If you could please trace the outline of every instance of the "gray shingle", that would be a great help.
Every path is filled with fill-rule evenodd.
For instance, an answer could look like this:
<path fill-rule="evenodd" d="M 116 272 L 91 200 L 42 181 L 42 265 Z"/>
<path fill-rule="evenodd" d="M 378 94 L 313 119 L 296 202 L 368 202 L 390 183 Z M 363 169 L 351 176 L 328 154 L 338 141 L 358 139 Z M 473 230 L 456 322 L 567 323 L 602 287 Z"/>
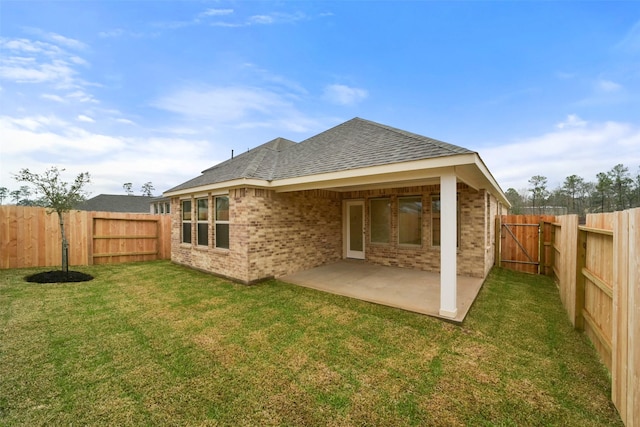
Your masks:
<path fill-rule="evenodd" d="M 240 178 L 256 178 L 270 181 L 333 172 L 461 154 L 474 152 L 467 149 L 430 138 L 359 118 L 354 118 L 297 144 L 282 138 L 278 138 L 206 170 L 199 176 L 168 191 L 173 191 L 222 182 Z"/>
<path fill-rule="evenodd" d="M 119 195 L 100 194 L 79 204 L 76 208 L 78 210 L 89 211 L 112 212 L 146 213 L 150 213 L 150 202 L 158 198 L 151 196 Z"/>

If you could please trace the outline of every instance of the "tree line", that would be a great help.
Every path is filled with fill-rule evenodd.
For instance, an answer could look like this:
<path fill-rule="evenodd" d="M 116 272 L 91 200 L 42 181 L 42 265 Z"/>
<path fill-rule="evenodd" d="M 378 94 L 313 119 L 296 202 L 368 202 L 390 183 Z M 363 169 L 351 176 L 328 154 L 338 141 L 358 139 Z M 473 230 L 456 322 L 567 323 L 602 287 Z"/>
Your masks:
<path fill-rule="evenodd" d="M 0 205 L 4 204 L 4 200 L 8 200 L 11 204 L 23 206 L 45 206 L 47 201 L 40 197 L 35 197 L 36 195 L 28 185 L 22 185 L 17 189 L 12 191 L 5 187 L 0 187 Z M 151 182 L 146 182 L 140 189 L 142 196 L 153 197 L 153 192 L 155 189 Z M 134 193 L 132 183 L 126 183 L 122 185 L 127 195 L 133 195 Z"/>
<path fill-rule="evenodd" d="M 510 213 L 517 214 L 576 214 L 582 217 L 589 213 L 597 213 L 619 211 L 636 207 L 640 207 L 640 167 L 634 176 L 624 164 L 618 164 L 608 171 L 597 173 L 595 181 L 588 181 L 581 177 L 574 174 L 566 177 L 561 185 L 554 189 L 549 189 L 547 177 L 540 175 L 533 176 L 528 182 L 529 186 L 525 189 L 518 191 L 510 187 L 505 193 L 512 206 Z"/>

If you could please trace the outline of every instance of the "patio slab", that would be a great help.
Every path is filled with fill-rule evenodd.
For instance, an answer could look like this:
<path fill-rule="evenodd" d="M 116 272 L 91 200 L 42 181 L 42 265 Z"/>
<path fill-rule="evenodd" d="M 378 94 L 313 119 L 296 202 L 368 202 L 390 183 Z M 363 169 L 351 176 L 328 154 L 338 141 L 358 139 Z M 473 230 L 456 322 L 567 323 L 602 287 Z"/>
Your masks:
<path fill-rule="evenodd" d="M 463 276 L 458 276 L 457 289 L 457 315 L 454 319 L 439 315 L 440 295 L 440 274 L 402 268 L 382 266 L 355 260 L 344 260 L 329 264 L 278 278 L 286 282 L 318 290 L 423 314 L 460 323 L 464 320 L 485 279 Z"/>

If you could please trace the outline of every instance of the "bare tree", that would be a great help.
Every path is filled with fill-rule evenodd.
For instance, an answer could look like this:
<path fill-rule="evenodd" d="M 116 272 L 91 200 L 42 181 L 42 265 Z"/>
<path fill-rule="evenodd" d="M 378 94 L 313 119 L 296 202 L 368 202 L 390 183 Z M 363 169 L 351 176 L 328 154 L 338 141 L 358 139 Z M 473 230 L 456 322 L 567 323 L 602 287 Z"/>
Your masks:
<path fill-rule="evenodd" d="M 62 270 L 68 274 L 68 243 L 65 232 L 63 214 L 69 211 L 75 207 L 87 197 L 83 187 L 90 182 L 90 177 L 88 172 L 80 173 L 72 184 L 60 180 L 60 173 L 65 169 L 59 169 L 55 166 L 41 174 L 31 173 L 27 168 L 23 169 L 13 177 L 19 182 L 25 182 L 30 184 L 35 187 L 35 193 L 42 196 L 41 200 L 44 207 L 48 208 L 47 212 L 51 213 L 55 211 L 58 215 L 62 241 Z"/>
<path fill-rule="evenodd" d="M 144 196 L 150 197 L 154 195 L 152 194 L 153 190 L 155 190 L 151 182 L 148 182 L 144 184 L 141 189 L 143 197 Z"/>
<path fill-rule="evenodd" d="M 123 187 L 127 195 L 133 195 L 132 183 L 128 182 L 123 184 Z"/>
<path fill-rule="evenodd" d="M 549 191 L 547 189 L 547 177 L 539 175 L 534 175 L 528 182 L 533 187 L 528 190 L 532 193 L 532 209 L 535 213 L 536 202 L 539 202 L 539 206 L 541 206 L 545 203 L 546 199 L 549 195 Z"/>
<path fill-rule="evenodd" d="M 4 187 L 0 187 L 0 204 L 1 206 L 5 198 L 7 198 L 9 194 L 9 192 L 8 188 Z"/>
<path fill-rule="evenodd" d="M 578 213 L 578 210 L 576 206 L 576 200 L 578 197 L 579 193 L 584 185 L 584 179 L 574 174 L 566 178 L 561 189 L 563 194 L 566 196 L 568 202 L 567 205 L 568 211 L 571 213 Z"/>
<path fill-rule="evenodd" d="M 611 186 L 616 210 L 623 210 L 631 206 L 633 181 L 627 167 L 622 164 L 619 164 L 615 166 L 607 173 L 611 182 Z"/>
<path fill-rule="evenodd" d="M 20 201 L 22 196 L 22 192 L 19 190 L 14 190 L 10 192 L 11 199 L 14 201 L 17 206 Z"/>

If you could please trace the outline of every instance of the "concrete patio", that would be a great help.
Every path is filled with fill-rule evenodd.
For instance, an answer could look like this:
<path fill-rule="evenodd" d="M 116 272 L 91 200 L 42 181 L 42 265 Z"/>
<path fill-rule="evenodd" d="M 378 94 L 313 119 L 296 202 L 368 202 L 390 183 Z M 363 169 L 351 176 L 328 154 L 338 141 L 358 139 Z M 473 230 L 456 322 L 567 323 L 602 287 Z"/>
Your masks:
<path fill-rule="evenodd" d="M 452 318 L 440 316 L 440 274 L 408 269 L 375 265 L 356 260 L 344 260 L 304 271 L 281 277 L 280 280 L 290 283 L 331 293 L 398 308 L 460 323 L 464 320 L 483 283 L 483 279 L 463 276 L 457 276 L 457 316 Z"/>

